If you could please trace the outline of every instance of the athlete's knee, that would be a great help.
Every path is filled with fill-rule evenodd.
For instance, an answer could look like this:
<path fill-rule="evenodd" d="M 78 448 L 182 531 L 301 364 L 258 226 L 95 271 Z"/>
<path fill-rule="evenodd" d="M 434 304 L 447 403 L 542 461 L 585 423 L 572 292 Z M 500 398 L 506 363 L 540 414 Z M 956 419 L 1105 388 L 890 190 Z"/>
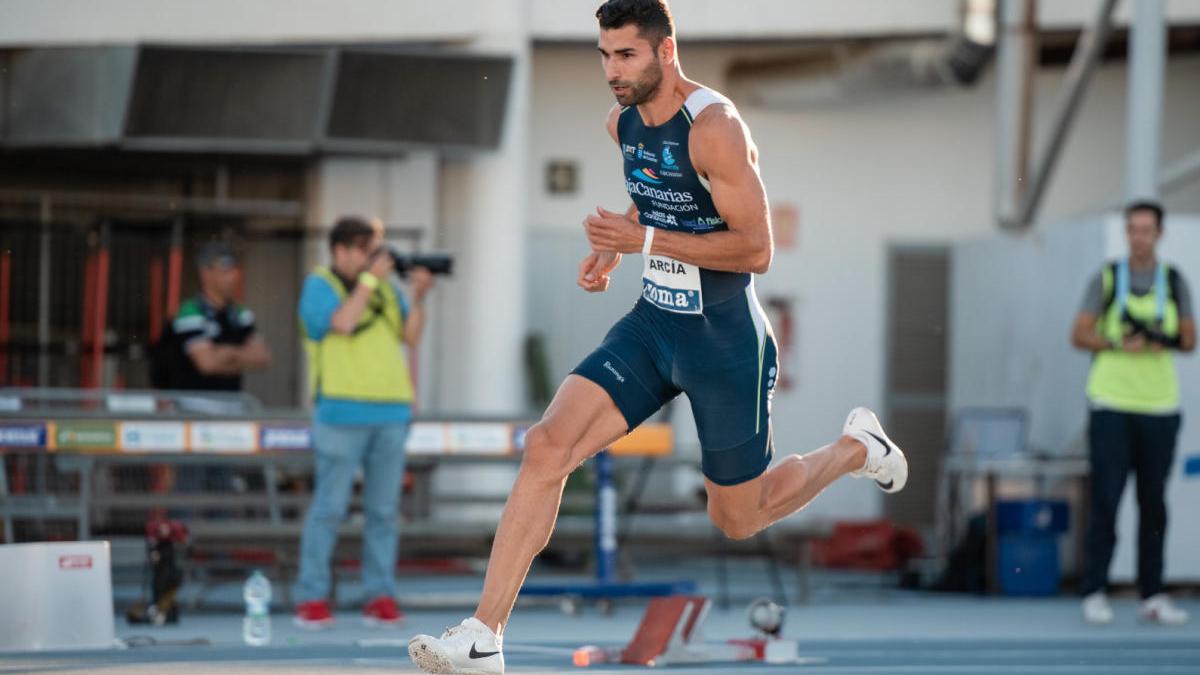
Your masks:
<path fill-rule="evenodd" d="M 536 424 L 526 432 L 521 467 L 521 472 L 552 480 L 564 479 L 570 472 L 570 446 L 556 439 L 552 431 L 543 424 Z"/>
<path fill-rule="evenodd" d="M 733 514 L 709 501 L 708 512 L 710 519 L 729 539 L 740 540 L 751 538 L 762 529 L 757 519 L 750 514 Z"/>
<path fill-rule="evenodd" d="M 717 523 L 719 528 L 729 539 L 736 540 L 743 540 L 751 538 L 758 533 L 761 529 L 758 523 L 742 519 L 728 519 Z"/>

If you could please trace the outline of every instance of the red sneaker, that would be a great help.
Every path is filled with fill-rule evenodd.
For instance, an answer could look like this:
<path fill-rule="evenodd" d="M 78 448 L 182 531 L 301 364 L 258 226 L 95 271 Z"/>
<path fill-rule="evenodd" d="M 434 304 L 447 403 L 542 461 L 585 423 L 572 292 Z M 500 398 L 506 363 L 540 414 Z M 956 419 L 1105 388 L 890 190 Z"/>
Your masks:
<path fill-rule="evenodd" d="M 294 624 L 298 627 L 313 630 L 321 630 L 331 628 L 334 624 L 334 618 L 326 601 L 322 600 L 301 602 L 297 605 L 293 620 Z"/>
<path fill-rule="evenodd" d="M 364 606 L 363 615 L 363 623 L 370 627 L 383 627 L 396 626 L 403 622 L 404 616 L 391 596 L 380 596 L 370 601 Z"/>

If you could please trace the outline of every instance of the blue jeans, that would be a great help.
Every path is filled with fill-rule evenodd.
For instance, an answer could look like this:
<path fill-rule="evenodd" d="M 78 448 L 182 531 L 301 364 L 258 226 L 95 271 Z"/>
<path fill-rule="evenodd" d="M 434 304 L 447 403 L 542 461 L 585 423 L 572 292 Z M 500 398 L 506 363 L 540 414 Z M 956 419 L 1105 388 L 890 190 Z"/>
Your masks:
<path fill-rule="evenodd" d="M 394 574 L 398 537 L 397 526 L 398 510 L 405 463 L 405 445 L 409 430 L 408 423 L 374 426 L 338 426 L 314 423 L 313 440 L 316 470 L 314 495 L 306 517 L 301 542 L 299 578 L 295 588 L 295 596 L 298 602 L 327 599 L 331 585 L 331 557 L 337 541 L 338 529 L 346 514 L 356 473 L 361 466 L 363 472 L 363 505 L 365 521 L 362 561 L 362 576 L 366 597 L 395 596 Z"/>

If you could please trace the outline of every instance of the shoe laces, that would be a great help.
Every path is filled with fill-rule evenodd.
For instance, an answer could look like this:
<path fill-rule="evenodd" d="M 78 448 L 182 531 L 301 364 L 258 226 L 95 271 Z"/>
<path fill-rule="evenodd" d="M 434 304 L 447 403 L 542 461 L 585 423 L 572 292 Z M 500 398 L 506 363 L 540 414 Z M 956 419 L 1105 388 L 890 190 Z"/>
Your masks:
<path fill-rule="evenodd" d="M 873 439 L 864 439 L 863 441 L 867 448 L 866 459 L 863 467 L 856 472 L 859 475 L 871 477 L 876 477 L 882 469 L 886 450 L 878 451 L 873 448 L 879 443 Z"/>
<path fill-rule="evenodd" d="M 874 476 L 878 474 L 882 467 L 883 459 L 883 453 L 872 453 L 868 448 L 868 455 L 863 470 L 864 473 L 870 476 Z"/>
<path fill-rule="evenodd" d="M 475 631 L 474 627 L 466 625 L 464 623 L 460 623 L 446 628 L 443 634 L 443 639 L 449 639 L 463 634 L 470 633 Z"/>

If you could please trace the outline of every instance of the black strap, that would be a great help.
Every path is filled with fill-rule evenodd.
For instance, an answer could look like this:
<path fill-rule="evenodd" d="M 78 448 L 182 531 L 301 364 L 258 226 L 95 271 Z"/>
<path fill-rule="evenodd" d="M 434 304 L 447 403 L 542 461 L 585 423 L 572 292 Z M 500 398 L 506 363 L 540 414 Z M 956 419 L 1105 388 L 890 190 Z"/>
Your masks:
<path fill-rule="evenodd" d="M 1102 289 L 1104 296 L 1103 310 L 1101 312 L 1101 316 L 1105 316 L 1115 300 L 1117 269 L 1119 261 L 1113 261 L 1108 263 L 1110 282 L 1108 289 Z M 1181 276 L 1173 266 L 1167 265 L 1168 290 L 1167 301 L 1177 301 Z"/>
<path fill-rule="evenodd" d="M 1181 282 L 1181 275 L 1174 267 L 1168 266 L 1167 270 L 1168 286 L 1168 299 L 1177 302 L 1179 297 L 1179 290 Z"/>
<path fill-rule="evenodd" d="M 1101 317 L 1106 316 L 1115 298 L 1118 261 L 1113 261 L 1107 264 L 1109 272 L 1109 283 L 1107 289 L 1102 288 L 1102 292 L 1104 293 L 1103 308 L 1100 315 Z"/>
<path fill-rule="evenodd" d="M 369 328 L 378 320 L 382 318 L 385 321 L 395 330 L 397 326 L 391 326 L 390 322 L 387 318 L 384 306 L 386 299 L 382 291 L 375 289 L 372 293 L 371 299 L 368 303 L 367 308 L 371 313 L 369 318 L 365 323 L 360 321 L 352 333 L 352 335 L 357 335 Z M 378 302 L 374 302 L 377 298 Z"/>

